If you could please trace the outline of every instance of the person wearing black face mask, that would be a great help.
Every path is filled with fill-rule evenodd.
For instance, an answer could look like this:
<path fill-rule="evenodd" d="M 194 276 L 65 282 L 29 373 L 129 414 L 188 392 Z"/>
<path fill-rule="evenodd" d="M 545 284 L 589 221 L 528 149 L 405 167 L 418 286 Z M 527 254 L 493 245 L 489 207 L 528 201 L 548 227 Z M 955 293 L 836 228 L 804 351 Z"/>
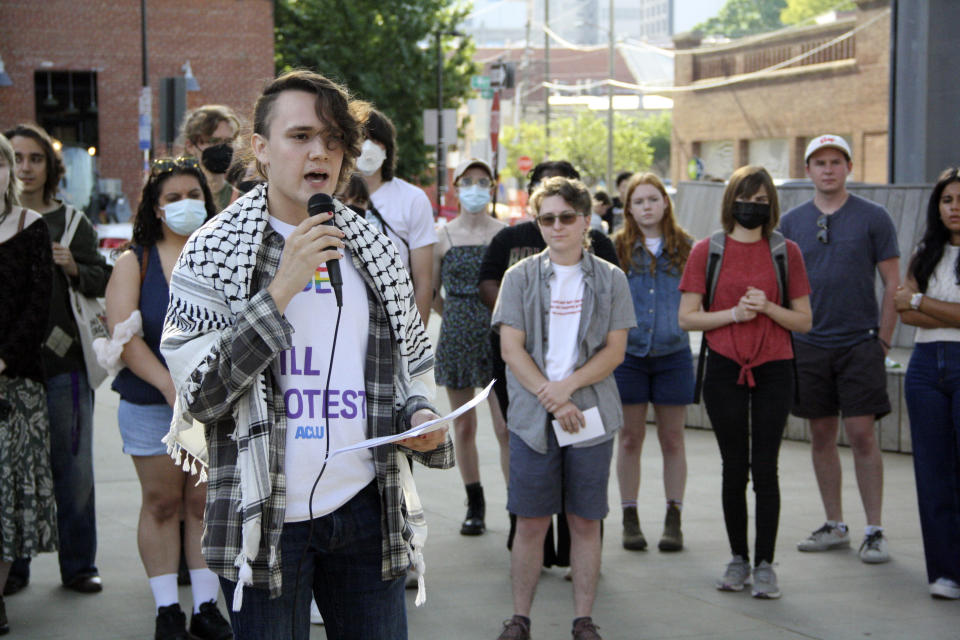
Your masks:
<path fill-rule="evenodd" d="M 765 168 L 746 165 L 733 174 L 724 193 L 721 220 L 724 232 L 722 256 L 717 260 L 711 237 L 700 241 L 692 248 L 679 287 L 682 293 L 678 315 L 679 326 L 686 331 L 702 331 L 709 350 L 706 375 L 703 382 L 703 398 L 723 460 L 722 504 L 732 559 L 716 585 L 721 591 L 742 591 L 753 573 L 753 597 L 764 599 L 780 598 L 780 591 L 772 565 L 779 517 L 780 500 L 777 465 L 782 434 L 794 397 L 794 357 L 790 331 L 804 333 L 812 327 L 809 284 L 799 246 L 786 240 L 786 292 L 782 292 L 771 250 L 771 237 L 780 217 L 777 192 Z M 749 563 L 746 491 L 748 477 L 752 477 L 756 499 L 756 537 L 753 569 Z"/>
<path fill-rule="evenodd" d="M 226 178 L 226 174 L 231 164 L 233 156 L 233 143 L 239 131 L 240 121 L 232 109 L 223 105 L 204 105 L 190 112 L 185 116 L 181 132 L 184 143 L 184 152 L 200 160 L 204 174 L 213 193 L 217 211 L 220 211 L 229 205 L 233 198 L 233 188 Z"/>

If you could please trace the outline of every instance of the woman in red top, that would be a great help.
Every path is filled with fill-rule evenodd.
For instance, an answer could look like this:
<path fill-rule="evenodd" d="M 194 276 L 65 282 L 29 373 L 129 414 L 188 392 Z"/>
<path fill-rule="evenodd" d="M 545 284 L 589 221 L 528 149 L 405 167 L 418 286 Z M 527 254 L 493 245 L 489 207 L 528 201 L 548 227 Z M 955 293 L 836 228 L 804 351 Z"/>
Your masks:
<path fill-rule="evenodd" d="M 727 237 L 709 312 L 703 309 L 710 238 L 699 241 L 692 250 L 679 285 L 682 292 L 678 318 L 681 329 L 703 331 L 709 350 L 703 395 L 705 404 L 720 450 L 723 463 L 722 501 L 726 528 L 733 557 L 716 587 L 724 591 L 741 591 L 751 578 L 747 537 L 746 484 L 751 472 L 756 496 L 756 532 L 752 595 L 759 598 L 779 598 L 780 592 L 772 566 L 779 515 L 780 499 L 777 471 L 780 443 L 794 394 L 793 354 L 790 331 L 805 332 L 812 327 L 809 284 L 799 247 L 787 240 L 788 290 L 789 306 L 783 305 L 769 240 L 779 221 L 779 205 L 773 181 L 763 167 L 745 166 L 733 173 L 724 194 L 720 221 Z"/>

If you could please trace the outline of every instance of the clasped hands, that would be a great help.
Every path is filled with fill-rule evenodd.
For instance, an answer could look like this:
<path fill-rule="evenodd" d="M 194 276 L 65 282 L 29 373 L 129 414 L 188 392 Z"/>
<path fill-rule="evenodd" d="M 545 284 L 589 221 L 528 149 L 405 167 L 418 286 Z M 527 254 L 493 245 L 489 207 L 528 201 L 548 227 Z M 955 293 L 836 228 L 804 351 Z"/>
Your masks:
<path fill-rule="evenodd" d="M 734 308 L 735 320 L 739 323 L 751 321 L 759 314 L 767 314 L 769 307 L 772 303 L 768 300 L 764 291 L 758 288 L 752 286 L 748 286 L 747 290 Z"/>
<path fill-rule="evenodd" d="M 911 302 L 913 295 L 918 292 L 908 284 L 898 286 L 894 294 L 894 300 L 896 311 L 900 312 L 912 310 Z"/>
<path fill-rule="evenodd" d="M 558 381 L 545 381 L 537 391 L 537 397 L 543 407 L 554 416 L 563 430 L 569 433 L 576 433 L 585 426 L 585 419 L 582 412 L 570 399 L 573 389 L 569 388 L 569 379 Z"/>

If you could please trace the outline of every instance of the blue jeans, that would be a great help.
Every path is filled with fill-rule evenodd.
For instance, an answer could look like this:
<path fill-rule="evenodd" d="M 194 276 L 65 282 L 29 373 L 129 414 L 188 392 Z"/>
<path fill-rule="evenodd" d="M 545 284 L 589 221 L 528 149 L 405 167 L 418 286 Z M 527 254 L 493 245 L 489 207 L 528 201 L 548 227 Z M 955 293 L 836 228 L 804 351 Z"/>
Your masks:
<path fill-rule="evenodd" d="M 905 395 L 909 414 L 920 519 L 928 579 L 932 583 L 942 576 L 960 583 L 960 495 L 960 342 L 916 343 L 905 377 Z"/>
<path fill-rule="evenodd" d="M 277 599 L 270 599 L 268 589 L 244 587 L 242 607 L 239 612 L 230 611 L 231 623 L 236 640 L 308 639 L 310 630 L 309 612 L 311 590 L 324 620 L 327 640 L 362 638 L 366 640 L 406 640 L 407 632 L 403 577 L 387 581 L 381 579 L 381 556 L 380 498 L 375 480 L 348 502 L 331 514 L 314 519 L 312 536 L 309 521 L 284 524 L 280 541 L 280 556 L 282 576 L 282 593 Z M 221 585 L 227 604 L 232 603 L 236 583 L 221 577 Z"/>
<path fill-rule="evenodd" d="M 62 583 L 68 584 L 77 578 L 98 575 L 95 559 L 97 547 L 93 462 L 93 412 L 94 394 L 88 383 L 85 371 L 79 371 L 57 375 L 46 380 L 48 410 L 50 423 L 51 463 L 57 509 L 60 572 Z M 17 560 L 11 569 L 11 574 L 25 578 L 29 577 L 29 558 Z"/>

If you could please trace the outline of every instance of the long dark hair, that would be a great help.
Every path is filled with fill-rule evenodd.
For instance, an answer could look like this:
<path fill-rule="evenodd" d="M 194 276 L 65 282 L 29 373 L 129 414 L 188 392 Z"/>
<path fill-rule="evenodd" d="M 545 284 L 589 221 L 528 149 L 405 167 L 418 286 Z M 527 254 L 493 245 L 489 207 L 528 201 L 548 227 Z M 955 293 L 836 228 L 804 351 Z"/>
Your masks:
<path fill-rule="evenodd" d="M 907 273 L 913 276 L 917 283 L 920 292 L 926 292 L 929 280 L 943 256 L 945 245 L 949 243 L 951 234 L 942 221 L 940 214 L 940 201 L 943 192 L 948 185 L 954 182 L 960 182 L 960 168 L 952 167 L 944 171 L 940 176 L 931 194 L 927 207 L 925 232 L 909 264 Z M 954 269 L 957 284 L 960 284 L 960 255 Z"/>
<path fill-rule="evenodd" d="M 55 149 L 52 139 L 48 133 L 38 125 L 31 123 L 22 123 L 3 133 L 11 143 L 13 138 L 19 136 L 33 139 L 41 148 L 45 157 L 46 174 L 43 189 L 43 199 L 46 204 L 55 198 L 60 180 L 65 174 L 65 168 L 60 153 Z"/>
<path fill-rule="evenodd" d="M 143 188 L 136 215 L 134 219 L 131 244 L 143 247 L 149 247 L 155 245 L 163 236 L 163 221 L 157 217 L 156 212 L 163 184 L 170 178 L 179 175 L 187 175 L 195 177 L 199 182 L 203 195 L 208 220 L 218 213 L 214 203 L 213 196 L 203 173 L 196 164 L 184 164 L 181 159 L 171 160 L 168 166 L 173 167 L 160 172 L 153 170 Z"/>

